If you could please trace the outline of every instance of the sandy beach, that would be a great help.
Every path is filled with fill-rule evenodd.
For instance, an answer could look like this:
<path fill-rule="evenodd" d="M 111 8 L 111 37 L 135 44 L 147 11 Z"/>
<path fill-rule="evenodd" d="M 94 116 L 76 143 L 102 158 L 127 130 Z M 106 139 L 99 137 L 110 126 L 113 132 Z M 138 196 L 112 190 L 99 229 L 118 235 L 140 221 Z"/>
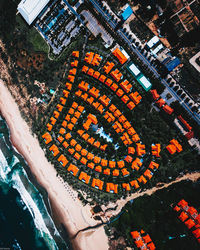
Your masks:
<path fill-rule="evenodd" d="M 13 145 L 24 158 L 27 162 L 33 175 L 34 175 L 37 181 L 48 193 L 49 199 L 52 205 L 52 209 L 56 214 L 57 219 L 65 226 L 70 237 L 73 237 L 78 231 L 87 227 L 95 225 L 99 223 L 93 219 L 92 220 L 91 207 L 88 205 L 84 207 L 77 197 L 77 193 L 66 183 L 63 183 L 61 179 L 56 176 L 56 171 L 52 165 L 47 160 L 43 151 L 40 146 L 38 141 L 32 134 L 28 126 L 21 116 L 19 109 L 9 91 L 2 81 L 0 81 L 0 111 L 7 123 L 9 127 L 11 135 L 11 141 Z M 106 235 L 103 226 L 98 228 L 79 233 L 77 237 L 72 242 L 74 249 L 89 250 L 105 250 L 109 248 L 108 243 L 108 238 Z"/>

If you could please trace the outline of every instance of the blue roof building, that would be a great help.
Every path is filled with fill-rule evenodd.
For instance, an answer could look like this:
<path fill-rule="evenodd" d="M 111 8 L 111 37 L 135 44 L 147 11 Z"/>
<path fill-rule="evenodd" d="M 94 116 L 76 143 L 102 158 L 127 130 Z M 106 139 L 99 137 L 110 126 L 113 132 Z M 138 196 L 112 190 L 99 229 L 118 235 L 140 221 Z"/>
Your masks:
<path fill-rule="evenodd" d="M 129 5 L 127 3 L 127 6 L 121 15 L 122 19 L 125 21 L 132 15 L 133 11 Z"/>

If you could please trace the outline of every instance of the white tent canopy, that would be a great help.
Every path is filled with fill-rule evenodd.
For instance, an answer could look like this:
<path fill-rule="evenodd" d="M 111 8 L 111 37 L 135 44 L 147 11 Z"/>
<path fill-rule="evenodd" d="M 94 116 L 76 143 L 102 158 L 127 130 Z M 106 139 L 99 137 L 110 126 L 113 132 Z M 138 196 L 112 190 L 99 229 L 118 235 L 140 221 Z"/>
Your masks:
<path fill-rule="evenodd" d="M 29 25 L 34 21 L 39 14 L 47 4 L 50 0 L 22 0 L 19 4 L 17 9 Z"/>

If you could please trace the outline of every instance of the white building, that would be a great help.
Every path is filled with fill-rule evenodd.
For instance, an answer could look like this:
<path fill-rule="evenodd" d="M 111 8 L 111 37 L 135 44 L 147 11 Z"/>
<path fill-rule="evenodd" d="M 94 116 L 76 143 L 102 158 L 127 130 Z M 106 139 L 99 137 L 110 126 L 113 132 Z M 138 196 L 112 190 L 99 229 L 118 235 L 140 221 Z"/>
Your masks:
<path fill-rule="evenodd" d="M 30 26 L 33 21 L 34 21 L 39 14 L 47 4 L 50 0 L 22 0 L 19 4 L 17 9 L 18 9 L 19 12 Z"/>

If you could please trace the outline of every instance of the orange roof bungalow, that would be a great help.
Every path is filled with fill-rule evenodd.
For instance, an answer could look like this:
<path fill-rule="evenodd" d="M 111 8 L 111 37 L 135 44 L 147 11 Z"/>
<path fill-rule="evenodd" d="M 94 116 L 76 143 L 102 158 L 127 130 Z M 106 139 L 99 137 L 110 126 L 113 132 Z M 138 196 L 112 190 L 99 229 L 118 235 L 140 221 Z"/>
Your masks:
<path fill-rule="evenodd" d="M 131 163 L 133 160 L 133 158 L 129 155 L 127 155 L 124 160 L 129 163 Z"/>
<path fill-rule="evenodd" d="M 136 158 L 132 163 L 131 169 L 132 168 L 134 170 L 138 171 L 139 169 L 142 165 L 142 163 L 140 159 L 138 158 Z"/>
<path fill-rule="evenodd" d="M 108 160 L 102 159 L 101 161 L 101 165 L 105 167 L 108 165 Z"/>
<path fill-rule="evenodd" d="M 146 178 L 142 175 L 137 179 L 140 183 L 146 184 L 147 182 Z"/>
<path fill-rule="evenodd" d="M 136 105 L 140 103 L 138 102 L 140 102 L 142 98 L 140 94 L 136 91 L 136 92 L 130 94 L 129 96 L 130 98 Z"/>
<path fill-rule="evenodd" d="M 66 103 L 66 99 L 62 97 L 60 97 L 60 101 L 62 105 L 65 105 Z"/>
<path fill-rule="evenodd" d="M 161 98 L 157 101 L 156 102 L 156 103 L 160 108 L 164 105 L 166 104 L 164 100 Z"/>
<path fill-rule="evenodd" d="M 131 235 L 134 240 L 137 239 L 141 238 L 141 237 L 138 231 L 133 231 L 132 230 Z"/>
<path fill-rule="evenodd" d="M 102 59 L 100 55 L 99 54 L 95 54 L 91 63 L 93 66 L 98 66 Z"/>
<path fill-rule="evenodd" d="M 50 132 L 52 130 L 53 126 L 52 125 L 48 123 L 47 126 L 47 130 Z"/>
<path fill-rule="evenodd" d="M 156 248 L 153 242 L 149 243 L 147 246 L 148 250 L 155 250 Z"/>
<path fill-rule="evenodd" d="M 92 187 L 97 189 L 102 190 L 103 188 L 103 186 L 104 182 L 98 179 L 93 178 L 92 183 Z"/>
<path fill-rule="evenodd" d="M 88 160 L 84 157 L 82 157 L 80 161 L 83 165 L 86 165 Z"/>
<path fill-rule="evenodd" d="M 74 68 L 70 70 L 69 69 L 69 74 L 72 75 L 76 75 L 77 70 L 78 69 Z"/>
<path fill-rule="evenodd" d="M 99 80 L 100 82 L 104 83 L 107 77 L 105 75 L 101 75 L 99 78 Z"/>
<path fill-rule="evenodd" d="M 112 173 L 113 176 L 115 177 L 119 176 L 119 170 L 118 169 L 114 169 Z"/>
<path fill-rule="evenodd" d="M 177 151 L 180 152 L 182 151 L 182 146 L 181 145 L 177 140 L 173 139 L 170 141 L 171 144 L 175 146 Z"/>
<path fill-rule="evenodd" d="M 64 140 L 65 139 L 61 136 L 60 135 L 57 139 L 61 144 Z"/>
<path fill-rule="evenodd" d="M 180 207 L 176 206 L 172 209 L 174 209 L 174 211 L 179 212 L 180 211 Z"/>
<path fill-rule="evenodd" d="M 116 193 L 117 195 L 118 191 L 118 184 L 108 183 L 106 185 L 106 192 L 111 193 Z"/>
<path fill-rule="evenodd" d="M 187 202 L 183 199 L 180 201 L 179 202 L 177 205 L 185 210 L 188 209 L 188 202 Z"/>
<path fill-rule="evenodd" d="M 66 157 L 62 154 L 61 154 L 58 159 L 58 163 L 59 161 L 64 168 L 68 163 L 68 161 Z"/>
<path fill-rule="evenodd" d="M 94 54 L 93 52 L 87 52 L 85 56 L 84 61 L 88 63 L 89 64 L 91 64 Z"/>
<path fill-rule="evenodd" d="M 108 145 L 106 144 L 100 146 L 100 150 L 105 151 Z"/>
<path fill-rule="evenodd" d="M 89 92 L 94 98 L 98 98 L 99 94 L 99 90 L 94 87 L 91 87 L 93 88 L 89 90 Z"/>
<path fill-rule="evenodd" d="M 130 185 L 136 189 L 137 189 L 141 186 L 139 185 L 137 180 L 134 180 L 130 182 Z"/>
<path fill-rule="evenodd" d="M 145 145 L 144 144 L 136 143 L 136 151 L 138 156 L 141 156 L 145 154 L 146 153 L 145 149 Z"/>
<path fill-rule="evenodd" d="M 166 147 L 166 148 L 171 155 L 173 155 L 176 151 L 176 147 L 174 145 L 170 144 L 167 146 Z"/>
<path fill-rule="evenodd" d="M 100 74 L 100 72 L 96 71 L 95 71 L 93 75 L 94 78 L 97 79 L 99 78 Z"/>
<path fill-rule="evenodd" d="M 87 165 L 89 168 L 94 169 L 95 164 L 91 162 L 90 161 Z"/>
<path fill-rule="evenodd" d="M 153 241 L 151 239 L 148 233 L 147 235 L 146 235 L 142 237 L 144 242 L 147 244 Z"/>
<path fill-rule="evenodd" d="M 111 168 L 115 168 L 116 164 L 116 162 L 114 161 L 109 161 L 109 167 Z"/>
<path fill-rule="evenodd" d="M 63 94 L 65 98 L 68 98 L 69 94 L 69 91 L 65 90 L 63 90 Z"/>
<path fill-rule="evenodd" d="M 122 188 L 126 190 L 126 191 L 130 191 L 131 189 L 129 184 L 127 183 L 122 183 Z"/>
<path fill-rule="evenodd" d="M 102 172 L 102 168 L 99 164 L 97 167 L 96 165 L 95 171 L 99 172 L 100 174 Z"/>
<path fill-rule="evenodd" d="M 118 88 L 118 85 L 114 83 L 113 83 L 110 88 L 111 90 L 115 92 Z"/>
<path fill-rule="evenodd" d="M 103 173 L 103 174 L 108 175 L 110 175 L 110 169 L 108 168 L 104 170 Z"/>
<path fill-rule="evenodd" d="M 132 138 L 133 141 L 136 142 L 140 141 L 140 138 L 138 134 L 137 133 L 133 135 Z"/>
<path fill-rule="evenodd" d="M 170 115 L 175 111 L 170 107 L 171 106 L 166 105 L 164 107 L 163 105 L 163 110 Z"/>
<path fill-rule="evenodd" d="M 125 56 L 121 51 L 119 48 L 116 48 L 112 53 L 116 58 L 117 56 L 117 58 L 121 64 L 123 64 L 128 60 Z"/>
<path fill-rule="evenodd" d="M 150 180 L 152 178 L 153 174 L 148 168 L 144 173 L 144 176 L 148 178 Z"/>
<path fill-rule="evenodd" d="M 133 127 L 132 127 L 128 129 L 128 133 L 129 135 L 133 135 L 137 133 L 136 132 Z"/>
<path fill-rule="evenodd" d="M 195 226 L 195 222 L 191 219 L 188 220 L 184 222 L 185 224 L 188 228 L 189 229 L 190 229 Z"/>
<path fill-rule="evenodd" d="M 118 161 L 117 164 L 119 168 L 123 168 L 125 165 L 124 161 L 122 160 L 123 161 Z"/>
<path fill-rule="evenodd" d="M 72 57 L 73 56 L 77 58 L 79 58 L 79 51 L 73 51 L 72 53 Z"/>
<path fill-rule="evenodd" d="M 115 65 L 113 62 L 109 62 L 107 61 L 103 68 L 104 72 L 107 74 L 110 72 Z"/>
<path fill-rule="evenodd" d="M 189 207 L 187 212 L 191 215 L 191 216 L 196 218 L 196 217 L 198 214 L 197 210 L 193 207 L 191 207 L 193 206 Z"/>
<path fill-rule="evenodd" d="M 59 112 L 58 111 L 54 111 L 53 114 L 56 119 L 58 119 L 59 115 Z"/>
<path fill-rule="evenodd" d="M 42 135 L 43 140 L 44 138 L 45 144 L 49 144 L 52 140 L 52 139 L 51 135 L 47 132 L 46 133 Z"/>
<path fill-rule="evenodd" d="M 81 155 L 84 156 L 85 156 L 88 154 L 89 155 L 88 151 L 86 149 L 82 149 L 81 151 Z M 88 160 L 89 160 L 88 156 L 87 155 Z"/>
<path fill-rule="evenodd" d="M 119 82 L 121 79 L 123 75 L 122 74 L 118 69 L 117 69 L 113 71 L 109 74 L 114 78 L 115 81 Z"/>
<path fill-rule="evenodd" d="M 62 125 L 65 129 L 66 128 L 68 124 L 67 121 L 64 120 L 62 123 Z"/>
<path fill-rule="evenodd" d="M 126 95 L 124 95 L 121 99 L 123 102 L 124 103 L 126 104 L 129 100 L 129 97 Z"/>
<path fill-rule="evenodd" d="M 126 117 L 123 115 L 122 114 L 119 118 L 119 122 L 124 123 L 126 121 Z"/>
<path fill-rule="evenodd" d="M 72 66 L 70 67 L 77 67 L 78 65 L 78 60 L 74 60 L 76 61 L 72 61 L 70 65 Z"/>
<path fill-rule="evenodd" d="M 160 157 L 161 145 L 160 144 L 156 144 L 151 146 L 152 151 L 152 155 L 157 156 L 155 157 Z"/>
<path fill-rule="evenodd" d="M 76 77 L 72 75 L 68 75 L 67 79 L 71 82 L 74 83 L 75 78 Z"/>
<path fill-rule="evenodd" d="M 188 215 L 184 212 L 182 212 L 179 216 L 178 218 L 183 222 L 187 219 L 188 219 Z"/>
<path fill-rule="evenodd" d="M 130 173 L 129 172 L 127 169 L 128 168 L 123 168 L 122 170 L 121 168 L 122 175 L 125 177 L 129 176 Z"/>
<path fill-rule="evenodd" d="M 151 90 L 150 91 L 154 100 L 157 100 L 160 96 L 157 92 L 157 90 L 155 89 Z"/>
<path fill-rule="evenodd" d="M 82 68 L 82 72 L 84 72 L 86 74 L 87 73 L 89 68 L 87 68 L 89 67 L 84 65 Z"/>
<path fill-rule="evenodd" d="M 74 158 L 77 160 L 79 160 L 81 156 L 80 155 L 80 154 L 76 152 L 74 155 Z"/>
<path fill-rule="evenodd" d="M 193 234 L 196 238 L 200 238 L 200 229 L 199 228 L 197 229 L 192 232 Z"/>
<path fill-rule="evenodd" d="M 125 121 L 123 125 L 125 129 L 129 129 L 131 126 L 130 122 L 126 121 L 126 123 Z"/>
<path fill-rule="evenodd" d="M 83 81 L 81 81 L 81 82 L 78 86 L 78 88 L 86 92 L 87 92 L 88 88 L 89 88 L 89 84 Z"/>
<path fill-rule="evenodd" d="M 116 93 L 117 96 L 119 97 L 123 96 L 124 92 L 122 89 L 118 89 Z"/>
<path fill-rule="evenodd" d="M 149 165 L 149 168 L 153 170 L 158 169 L 159 165 L 159 164 L 153 161 L 151 161 Z"/>
<path fill-rule="evenodd" d="M 89 182 L 91 178 L 91 177 L 84 172 L 82 171 L 79 176 L 79 180 L 83 181 L 84 183 L 89 184 Z"/>
<path fill-rule="evenodd" d="M 100 97 L 99 100 L 104 106 L 108 106 L 110 101 L 110 99 L 105 95 L 104 95 Z"/>
<path fill-rule="evenodd" d="M 58 148 L 54 143 L 49 149 L 52 153 L 54 156 L 54 157 L 58 155 L 60 151 L 59 152 Z"/>
<path fill-rule="evenodd" d="M 93 76 L 94 72 L 95 71 L 91 68 L 90 68 L 87 73 L 89 76 Z"/>
<path fill-rule="evenodd" d="M 79 168 L 76 166 L 72 164 L 70 164 L 67 170 L 69 171 L 67 172 L 69 172 L 75 176 L 76 176 L 79 171 Z"/>
<path fill-rule="evenodd" d="M 69 145 L 65 140 L 62 145 L 65 147 L 63 148 L 67 148 Z"/>
<path fill-rule="evenodd" d="M 67 82 L 66 81 L 65 87 L 69 90 L 73 89 L 72 88 L 72 84 Z"/>
<path fill-rule="evenodd" d="M 61 112 L 63 108 L 63 106 L 59 104 L 57 104 L 56 108 L 57 108 L 59 112 Z"/>
<path fill-rule="evenodd" d="M 120 85 L 125 92 L 128 93 L 130 92 L 132 88 L 132 84 L 130 84 L 128 80 L 126 80 L 122 82 L 121 81 Z"/>
<path fill-rule="evenodd" d="M 57 120 L 53 117 L 51 117 L 50 120 L 52 125 L 56 125 L 55 124 Z"/>
<path fill-rule="evenodd" d="M 105 80 L 105 86 L 106 84 L 109 88 L 112 84 L 113 82 L 111 79 L 107 78 L 106 82 Z"/>
<path fill-rule="evenodd" d="M 146 248 L 144 243 L 141 239 L 136 241 L 135 242 L 136 246 L 139 248 L 143 250 L 147 250 L 147 248 Z"/>
<path fill-rule="evenodd" d="M 133 110 L 135 108 L 135 104 L 131 101 L 127 104 L 127 107 L 131 110 Z"/>
<path fill-rule="evenodd" d="M 134 154 L 135 152 L 135 148 L 133 147 L 128 147 L 128 154 Z"/>

